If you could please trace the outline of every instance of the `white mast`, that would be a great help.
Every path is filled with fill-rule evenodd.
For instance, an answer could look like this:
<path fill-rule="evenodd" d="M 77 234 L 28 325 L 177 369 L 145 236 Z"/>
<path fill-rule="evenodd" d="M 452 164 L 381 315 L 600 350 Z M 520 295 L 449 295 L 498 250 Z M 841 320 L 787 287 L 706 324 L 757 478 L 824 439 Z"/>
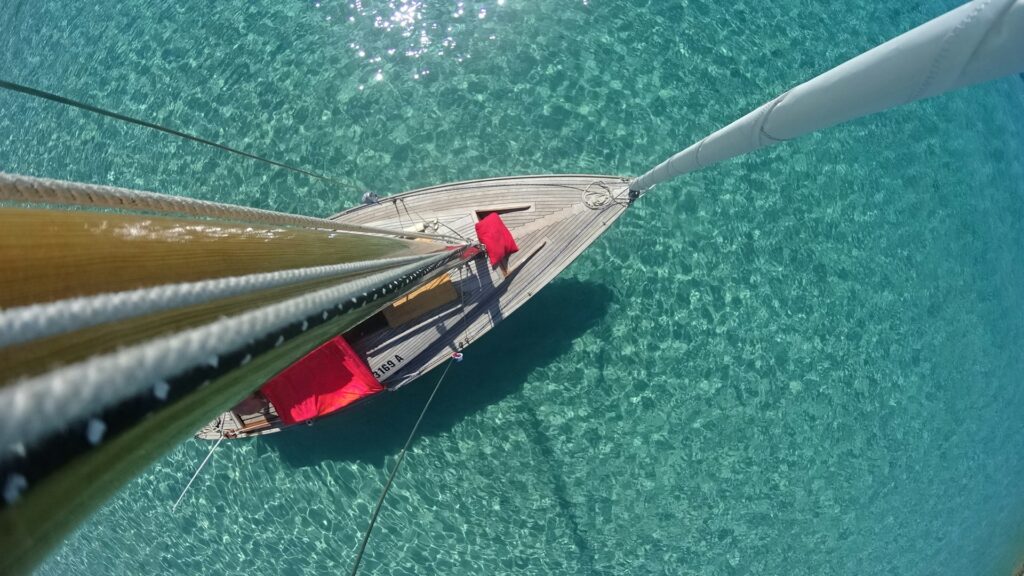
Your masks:
<path fill-rule="evenodd" d="M 786 92 L 665 161 L 632 182 L 630 188 L 633 197 L 655 185 L 682 174 L 761 148 L 859 117 L 965 86 L 1024 71 L 1024 0 L 974 0 L 848 61 Z"/>

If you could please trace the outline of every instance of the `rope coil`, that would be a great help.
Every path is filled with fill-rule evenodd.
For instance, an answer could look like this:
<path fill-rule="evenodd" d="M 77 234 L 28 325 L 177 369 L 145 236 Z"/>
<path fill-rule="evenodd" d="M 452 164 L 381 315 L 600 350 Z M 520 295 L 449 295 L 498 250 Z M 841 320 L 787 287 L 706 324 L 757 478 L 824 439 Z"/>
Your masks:
<path fill-rule="evenodd" d="M 617 195 L 603 183 L 599 181 L 594 181 L 587 185 L 581 194 L 583 203 L 589 208 L 595 210 L 600 210 L 612 204 L 628 205 L 628 201 L 623 201 L 621 190 Z M 598 189 L 592 189 L 596 185 Z"/>

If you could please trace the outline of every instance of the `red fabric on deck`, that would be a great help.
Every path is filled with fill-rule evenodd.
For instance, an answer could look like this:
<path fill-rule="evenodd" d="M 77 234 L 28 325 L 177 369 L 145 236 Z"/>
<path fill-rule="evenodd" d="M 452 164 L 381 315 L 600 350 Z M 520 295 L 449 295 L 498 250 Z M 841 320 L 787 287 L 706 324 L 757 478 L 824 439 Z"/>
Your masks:
<path fill-rule="evenodd" d="M 474 246 L 466 247 L 460 258 L 463 260 L 470 260 L 482 252 L 482 251 Z M 447 246 L 445 249 L 448 251 L 452 251 L 457 250 L 463 248 L 463 246 Z"/>
<path fill-rule="evenodd" d="M 322 345 L 275 376 L 261 388 L 261 392 L 275 407 L 281 419 L 287 424 L 294 424 L 331 413 L 359 399 L 382 391 L 383 387 L 358 355 L 342 337 L 338 336 Z"/>
<path fill-rule="evenodd" d="M 486 246 L 487 253 L 491 264 L 496 265 L 512 254 L 518 251 L 519 249 L 512 235 L 498 214 L 492 212 L 475 224 L 477 236 L 480 242 Z"/>

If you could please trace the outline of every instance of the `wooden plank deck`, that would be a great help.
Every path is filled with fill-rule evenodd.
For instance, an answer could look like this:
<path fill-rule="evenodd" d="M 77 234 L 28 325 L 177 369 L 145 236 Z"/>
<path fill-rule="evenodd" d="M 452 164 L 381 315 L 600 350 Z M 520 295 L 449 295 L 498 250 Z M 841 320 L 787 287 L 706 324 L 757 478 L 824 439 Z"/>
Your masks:
<path fill-rule="evenodd" d="M 508 277 L 481 257 L 449 273 L 461 299 L 437 310 L 429 316 L 395 329 L 383 330 L 352 343 L 354 348 L 365 356 L 370 367 L 388 388 L 396 389 L 419 377 L 477 339 L 518 308 L 563 270 L 613 222 L 625 211 L 628 179 L 613 176 L 562 175 L 558 176 L 535 176 L 481 180 L 432 187 L 382 199 L 376 204 L 360 206 L 332 216 L 341 222 L 395 229 L 406 229 L 425 222 L 438 221 L 438 233 L 455 233 L 475 240 L 476 211 L 528 207 L 501 215 L 521 249 L 510 258 Z M 591 194 L 604 203 L 586 202 L 584 194 Z"/>
<path fill-rule="evenodd" d="M 428 232 L 462 237 L 476 243 L 475 225 L 479 212 L 505 211 L 500 215 L 521 249 L 509 258 L 507 274 L 480 256 L 447 273 L 459 297 L 393 328 L 382 317 L 375 323 L 371 320 L 347 333 L 347 339 L 389 391 L 401 388 L 440 364 L 490 330 L 550 282 L 606 230 L 627 209 L 628 179 L 614 176 L 576 175 L 556 175 L 486 179 L 430 187 L 380 199 L 378 203 L 356 206 L 330 217 L 340 222 L 396 230 L 423 229 Z M 283 426 L 274 412 L 262 428 L 262 416 L 239 416 L 229 411 L 200 431 L 196 437 L 215 440 L 223 433 L 238 438 L 278 432 Z"/>

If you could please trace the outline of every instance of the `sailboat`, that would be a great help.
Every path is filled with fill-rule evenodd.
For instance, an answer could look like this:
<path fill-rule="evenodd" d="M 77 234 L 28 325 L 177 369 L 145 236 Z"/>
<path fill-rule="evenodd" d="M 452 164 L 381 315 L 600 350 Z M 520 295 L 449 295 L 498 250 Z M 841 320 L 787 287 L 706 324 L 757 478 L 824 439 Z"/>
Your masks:
<path fill-rule="evenodd" d="M 370 197 L 366 203 L 331 216 L 332 221 L 384 229 L 449 234 L 468 243 L 480 242 L 486 250 L 464 260 L 459 266 L 422 284 L 395 301 L 384 303 L 367 319 L 321 346 L 264 384 L 259 390 L 203 428 L 196 437 L 209 440 L 242 438 L 277 432 L 293 425 L 312 422 L 407 385 L 476 341 L 550 282 L 625 212 L 630 203 L 627 177 L 589 175 L 558 175 L 478 180 L 416 190 L 383 199 Z"/>
<path fill-rule="evenodd" d="M 416 379 L 482 335 L 559 273 L 635 200 L 657 184 L 699 168 L 841 122 L 991 78 L 1017 73 L 1024 58 L 1024 34 L 1012 34 L 1014 17 L 1020 19 L 1020 4 L 1007 0 L 1000 3 L 968 4 L 838 67 L 775 98 L 725 128 L 705 138 L 635 179 L 593 176 L 507 178 L 460 183 L 409 192 L 334 215 L 337 221 L 394 229 L 449 231 L 463 238 L 473 237 L 473 225 L 491 213 L 511 223 L 509 230 L 527 249 L 510 265 L 512 270 L 469 264 L 385 308 L 366 323 L 330 343 L 267 384 L 255 397 L 226 412 L 196 435 L 203 439 L 236 438 L 269 433 L 348 407 L 383 390 L 395 390 Z M 322 398 L 313 390 L 296 398 L 279 395 L 278 388 L 293 390 L 305 383 L 331 394 L 360 379 L 340 367 L 348 356 L 369 366 L 371 377 L 354 386 L 360 393 L 344 394 L 342 403 Z M 277 404 L 314 403 L 323 402 L 322 410 L 306 407 L 303 421 L 281 413 Z M 334 370 L 345 374 L 345 378 L 323 387 L 316 376 Z"/>
<path fill-rule="evenodd" d="M 124 482 L 197 429 L 202 438 L 243 437 L 268 433 L 334 413 L 410 383 L 440 363 L 450 361 L 549 282 L 643 195 L 659 184 L 690 171 L 844 121 L 954 89 L 1024 71 L 1024 0 L 974 0 L 792 89 L 635 178 L 585 175 L 533 176 L 462 182 L 367 201 L 328 218 L 312 218 L 118 188 L 0 174 L 0 404 L 8 408 L 0 424 L 0 573 L 25 571 Z M 288 384 L 318 378 L 332 372 L 309 390 Z"/>

